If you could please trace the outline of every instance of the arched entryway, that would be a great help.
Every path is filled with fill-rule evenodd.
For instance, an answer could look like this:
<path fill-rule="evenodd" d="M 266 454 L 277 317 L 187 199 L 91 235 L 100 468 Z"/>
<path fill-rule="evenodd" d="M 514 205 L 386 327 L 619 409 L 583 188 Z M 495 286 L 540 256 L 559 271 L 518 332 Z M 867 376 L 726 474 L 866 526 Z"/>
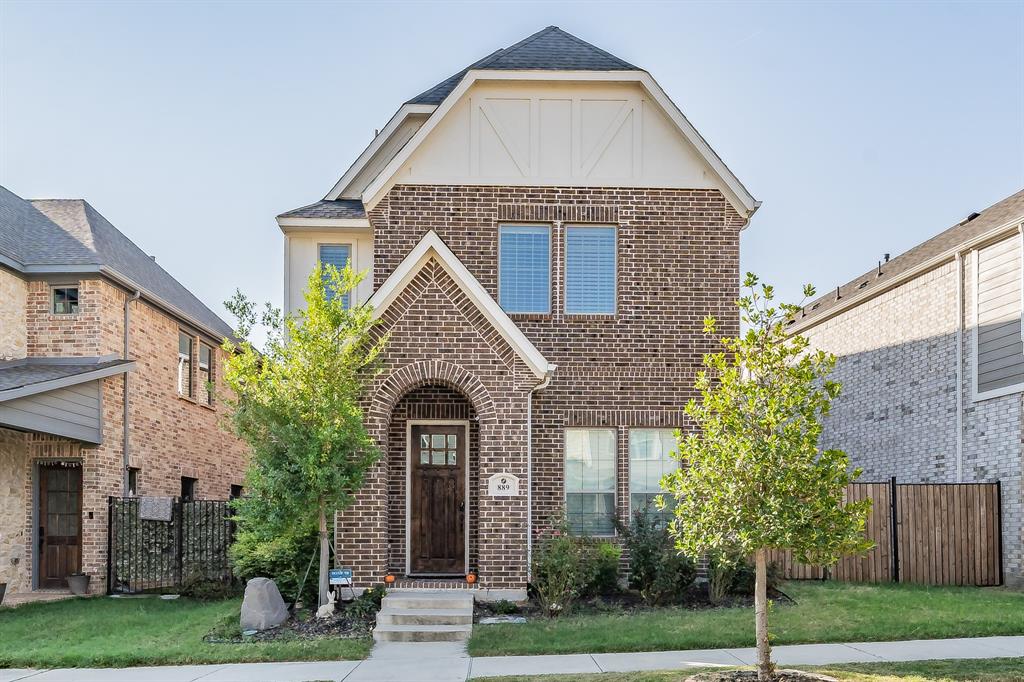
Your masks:
<path fill-rule="evenodd" d="M 478 487 L 480 422 L 472 402 L 459 389 L 435 380 L 410 388 L 392 408 L 387 436 L 388 482 L 388 571 L 394 575 L 432 577 L 462 576 L 477 569 L 477 549 Z"/>

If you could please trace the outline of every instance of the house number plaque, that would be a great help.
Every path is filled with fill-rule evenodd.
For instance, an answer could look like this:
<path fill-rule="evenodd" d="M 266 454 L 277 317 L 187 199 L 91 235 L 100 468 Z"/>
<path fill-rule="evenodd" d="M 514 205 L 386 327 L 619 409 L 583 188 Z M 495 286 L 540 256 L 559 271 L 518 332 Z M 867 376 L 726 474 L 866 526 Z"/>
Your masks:
<path fill-rule="evenodd" d="M 519 488 L 519 478 L 514 475 L 506 473 L 499 473 L 491 476 L 488 480 L 488 495 L 493 497 L 516 496 L 520 495 Z"/>

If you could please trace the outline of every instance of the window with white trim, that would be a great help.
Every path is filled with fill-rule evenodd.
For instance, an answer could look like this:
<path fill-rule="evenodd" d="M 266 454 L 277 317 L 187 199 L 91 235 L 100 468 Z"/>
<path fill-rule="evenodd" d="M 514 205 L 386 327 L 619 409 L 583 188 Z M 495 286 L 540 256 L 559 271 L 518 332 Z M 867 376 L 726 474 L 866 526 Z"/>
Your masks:
<path fill-rule="evenodd" d="M 663 492 L 659 483 L 662 477 L 678 468 L 680 462 L 671 455 L 678 449 L 673 430 L 669 429 L 629 429 L 629 474 L 630 508 L 631 515 L 638 511 L 659 519 L 666 524 L 672 517 L 672 497 L 665 494 L 666 509 L 658 510 L 655 500 Z"/>
<path fill-rule="evenodd" d="M 331 265 L 341 271 L 351 264 L 351 255 L 352 249 L 351 244 L 320 244 L 318 248 L 318 258 L 322 266 Z M 350 304 L 350 294 L 346 292 L 342 296 L 343 305 L 348 308 Z M 328 287 L 327 295 L 329 300 L 333 298 L 336 294 L 332 287 Z M 329 276 L 324 272 L 323 279 L 325 283 L 329 283 Z"/>
<path fill-rule="evenodd" d="M 183 332 L 179 332 L 179 345 L 177 375 L 177 384 L 178 394 L 185 397 L 193 398 L 192 365 L 193 339 L 190 335 Z"/>
<path fill-rule="evenodd" d="M 614 429 L 565 429 L 565 470 L 566 516 L 570 531 L 577 534 L 600 535 L 610 535 L 614 533 L 616 462 L 616 435 Z"/>
<path fill-rule="evenodd" d="M 612 314 L 616 313 L 617 267 L 616 244 L 616 228 L 599 226 L 568 226 L 566 230 L 565 309 L 566 314 Z"/>
<path fill-rule="evenodd" d="M 212 383 L 214 379 L 213 368 L 214 355 L 212 347 L 204 343 L 200 342 L 199 347 L 198 370 L 199 392 L 201 401 L 208 405 L 213 405 L 213 396 Z"/>
<path fill-rule="evenodd" d="M 550 227 L 545 225 L 501 225 L 499 230 L 499 304 L 507 313 L 550 313 Z"/>

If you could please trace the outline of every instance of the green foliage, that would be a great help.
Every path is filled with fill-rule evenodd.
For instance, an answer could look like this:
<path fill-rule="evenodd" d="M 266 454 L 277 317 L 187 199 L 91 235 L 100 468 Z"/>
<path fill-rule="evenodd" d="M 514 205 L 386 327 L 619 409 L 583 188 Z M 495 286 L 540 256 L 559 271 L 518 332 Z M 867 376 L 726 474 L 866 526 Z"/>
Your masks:
<path fill-rule="evenodd" d="M 275 535 L 257 528 L 241 530 L 230 550 L 230 555 L 236 575 L 244 582 L 255 577 L 266 577 L 274 580 L 286 602 L 294 602 L 298 596 L 306 605 L 317 604 L 317 584 L 315 568 L 311 569 L 300 596 L 298 592 L 300 585 L 314 555 L 318 542 L 318 536 L 315 528 L 308 528 L 303 532 L 291 532 Z"/>
<path fill-rule="evenodd" d="M 709 597 L 712 602 L 718 604 L 724 601 L 731 595 L 753 596 L 755 589 L 755 565 L 745 557 L 713 555 L 709 559 L 708 571 L 709 575 Z M 768 591 L 777 590 L 782 580 L 782 575 L 775 562 L 768 564 L 766 575 L 767 580 L 766 587 Z"/>
<path fill-rule="evenodd" d="M 679 457 L 686 465 L 664 477 L 662 486 L 677 499 L 670 527 L 680 549 L 690 556 L 727 553 L 748 556 L 759 550 L 773 548 L 792 550 L 799 561 L 817 564 L 832 564 L 840 555 L 867 551 L 871 545 L 863 533 L 871 500 L 843 504 L 845 487 L 859 476 L 860 470 L 850 471 L 847 454 L 839 450 L 818 448 L 823 419 L 840 390 L 839 384 L 827 378 L 836 363 L 833 355 L 811 349 L 803 336 L 786 336 L 785 321 L 800 310 L 800 306 L 773 303 L 774 290 L 749 273 L 743 282 L 748 293 L 737 301 L 744 331 L 739 337 L 720 339 L 725 351 L 706 354 L 695 384 L 701 400 L 691 399 L 684 409 L 697 429 L 679 437 Z M 703 332 L 717 335 L 717 321 L 707 317 Z"/>
<path fill-rule="evenodd" d="M 753 596 L 755 591 L 756 579 L 754 564 L 748 560 L 744 560 L 736 565 L 732 582 L 730 588 L 731 593 L 744 596 Z M 770 592 L 778 589 L 783 579 L 780 569 L 776 563 L 771 562 L 767 564 L 766 577 L 766 589 Z"/>
<path fill-rule="evenodd" d="M 236 580 L 225 580 L 208 578 L 202 575 L 193 575 L 184 580 L 180 592 L 182 596 L 201 601 L 218 601 L 242 596 L 243 586 Z"/>
<path fill-rule="evenodd" d="M 696 568 L 694 562 L 680 553 L 674 545 L 673 539 L 656 517 L 638 510 L 633 514 L 630 526 L 617 524 L 630 557 L 630 586 L 638 590 L 646 603 L 650 605 L 661 605 L 680 602 L 696 577 Z"/>
<path fill-rule="evenodd" d="M 493 612 L 497 615 L 511 615 L 519 613 L 519 607 L 512 601 L 502 599 L 494 602 L 490 605 Z"/>
<path fill-rule="evenodd" d="M 257 320 L 256 306 L 239 291 L 225 305 L 238 319 L 239 344 L 225 339 L 224 348 L 229 356 L 223 375 L 233 394 L 223 398 L 231 408 L 230 422 L 234 432 L 250 446 L 251 456 L 245 484 L 246 496 L 238 501 L 237 510 L 243 526 L 257 528 L 263 533 L 278 535 L 303 531 L 317 522 L 320 512 L 346 508 L 379 454 L 364 426 L 360 401 L 387 338 L 373 333 L 372 310 L 367 306 L 345 307 L 342 295 L 353 291 L 363 276 L 348 268 L 318 267 L 311 274 L 306 288 L 304 309 L 285 318 L 268 303 L 260 319 L 267 332 L 267 339 L 259 351 L 248 338 Z"/>
<path fill-rule="evenodd" d="M 351 602 L 345 609 L 346 614 L 351 618 L 355 620 L 371 620 L 381 608 L 383 598 L 386 594 L 386 589 L 384 585 L 378 585 L 366 591 Z"/>
<path fill-rule="evenodd" d="M 552 521 L 550 529 L 538 538 L 533 552 L 531 588 L 544 612 L 552 617 L 569 613 L 574 602 L 579 598 L 616 591 L 618 581 L 618 566 L 621 550 L 614 543 L 585 536 L 574 536 L 570 534 L 564 517 L 558 517 Z"/>
<path fill-rule="evenodd" d="M 585 596 L 592 596 L 613 594 L 619 590 L 620 561 L 622 554 L 622 548 L 617 544 L 607 540 L 581 537 L 575 539 L 580 543 L 581 559 L 585 566 L 585 574 L 588 579 L 581 592 Z"/>

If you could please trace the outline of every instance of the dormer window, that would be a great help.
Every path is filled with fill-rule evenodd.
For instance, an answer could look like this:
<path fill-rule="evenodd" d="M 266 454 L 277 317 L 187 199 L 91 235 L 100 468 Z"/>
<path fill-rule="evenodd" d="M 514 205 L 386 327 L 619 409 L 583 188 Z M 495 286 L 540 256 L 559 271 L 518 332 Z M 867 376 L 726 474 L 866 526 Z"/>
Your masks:
<path fill-rule="evenodd" d="M 52 314 L 64 315 L 77 314 L 79 311 L 79 291 L 78 287 L 52 287 Z"/>

